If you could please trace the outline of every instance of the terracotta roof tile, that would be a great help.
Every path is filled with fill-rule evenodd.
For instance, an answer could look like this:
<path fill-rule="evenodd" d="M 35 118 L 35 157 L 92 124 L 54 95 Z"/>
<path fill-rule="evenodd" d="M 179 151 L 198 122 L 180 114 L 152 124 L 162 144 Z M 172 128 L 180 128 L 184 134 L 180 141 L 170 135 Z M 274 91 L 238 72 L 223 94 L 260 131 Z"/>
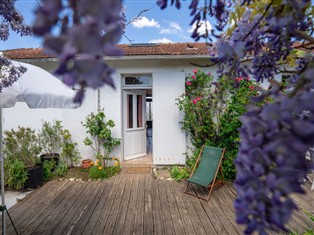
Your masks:
<path fill-rule="evenodd" d="M 184 43 L 162 44 L 132 44 L 134 45 L 123 44 L 117 45 L 124 50 L 124 56 L 145 55 L 208 55 L 208 49 L 206 43 L 200 43 L 190 42 L 188 43 Z M 4 55 L 9 58 L 14 59 L 38 59 L 49 58 L 53 58 L 55 57 L 50 55 L 44 54 L 42 48 L 24 48 L 22 49 L 16 49 L 3 51 Z"/>

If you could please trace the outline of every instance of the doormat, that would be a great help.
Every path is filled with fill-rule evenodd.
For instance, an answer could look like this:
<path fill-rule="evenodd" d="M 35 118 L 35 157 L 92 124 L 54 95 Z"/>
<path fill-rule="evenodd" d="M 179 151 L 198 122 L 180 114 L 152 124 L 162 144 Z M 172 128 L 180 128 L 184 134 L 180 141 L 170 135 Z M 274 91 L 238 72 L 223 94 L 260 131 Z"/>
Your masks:
<path fill-rule="evenodd" d="M 149 167 L 126 167 L 124 171 L 125 174 L 147 174 L 151 173 L 151 168 Z"/>

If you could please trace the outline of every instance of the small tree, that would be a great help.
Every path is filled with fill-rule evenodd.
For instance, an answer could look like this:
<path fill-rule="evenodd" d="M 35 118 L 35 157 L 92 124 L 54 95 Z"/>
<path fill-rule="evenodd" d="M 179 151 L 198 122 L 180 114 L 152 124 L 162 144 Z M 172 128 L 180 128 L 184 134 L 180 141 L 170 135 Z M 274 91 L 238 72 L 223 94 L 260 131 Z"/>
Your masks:
<path fill-rule="evenodd" d="M 62 150 L 62 146 L 64 142 L 63 133 L 63 127 L 60 120 L 55 120 L 51 123 L 46 121 L 43 122 L 42 127 L 39 133 L 39 141 L 43 151 L 46 154 L 60 154 L 61 150 Z"/>
<path fill-rule="evenodd" d="M 87 137 L 84 140 L 84 144 L 90 146 L 94 150 L 96 154 L 96 158 L 100 160 L 105 168 L 105 160 L 109 160 L 109 155 L 116 146 L 120 145 L 120 138 L 113 138 L 111 130 L 115 125 L 113 120 L 106 121 L 105 113 L 102 111 L 96 114 L 92 113 L 86 117 L 85 123 L 81 123 L 86 127 L 88 135 L 89 133 L 94 140 L 94 141 Z M 103 152 L 101 155 L 101 147 L 103 147 Z"/>

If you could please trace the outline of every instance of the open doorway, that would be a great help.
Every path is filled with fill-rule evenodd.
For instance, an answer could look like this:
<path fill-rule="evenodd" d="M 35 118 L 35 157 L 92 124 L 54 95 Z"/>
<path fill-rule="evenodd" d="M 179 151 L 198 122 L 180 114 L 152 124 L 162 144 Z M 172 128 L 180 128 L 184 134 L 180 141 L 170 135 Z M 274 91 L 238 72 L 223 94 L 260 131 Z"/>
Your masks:
<path fill-rule="evenodd" d="M 152 154 L 152 148 L 153 138 L 152 131 L 153 123 L 152 117 L 153 112 L 152 105 L 152 74 L 129 74 L 122 76 L 122 105 L 123 113 L 122 117 L 123 129 L 122 139 L 123 145 L 123 160 L 133 160 L 146 157 L 148 153 Z"/>
<path fill-rule="evenodd" d="M 152 89 L 124 89 L 123 93 L 123 144 L 124 160 L 130 160 L 139 158 L 147 156 L 152 159 L 153 141 L 153 116 Z"/>

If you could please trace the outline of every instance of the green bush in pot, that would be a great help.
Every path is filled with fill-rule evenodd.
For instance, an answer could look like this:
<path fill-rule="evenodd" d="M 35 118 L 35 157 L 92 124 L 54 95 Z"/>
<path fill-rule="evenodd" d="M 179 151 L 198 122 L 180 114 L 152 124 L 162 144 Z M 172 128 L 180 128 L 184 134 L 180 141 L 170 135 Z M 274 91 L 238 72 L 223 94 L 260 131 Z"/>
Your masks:
<path fill-rule="evenodd" d="M 40 146 L 41 146 L 44 159 L 48 158 L 52 158 L 59 155 L 62 150 L 62 146 L 64 141 L 63 134 L 63 127 L 60 120 L 54 120 L 52 123 L 45 121 L 42 123 L 42 127 L 38 134 Z"/>
<path fill-rule="evenodd" d="M 41 148 L 38 142 L 38 137 L 33 129 L 21 127 L 18 127 L 18 131 L 13 129 L 4 132 L 3 147 L 3 151 L 5 158 L 5 181 L 8 186 L 17 189 L 21 189 L 27 181 L 29 177 L 29 170 L 36 168 L 40 161 L 37 155 L 41 152 Z"/>

